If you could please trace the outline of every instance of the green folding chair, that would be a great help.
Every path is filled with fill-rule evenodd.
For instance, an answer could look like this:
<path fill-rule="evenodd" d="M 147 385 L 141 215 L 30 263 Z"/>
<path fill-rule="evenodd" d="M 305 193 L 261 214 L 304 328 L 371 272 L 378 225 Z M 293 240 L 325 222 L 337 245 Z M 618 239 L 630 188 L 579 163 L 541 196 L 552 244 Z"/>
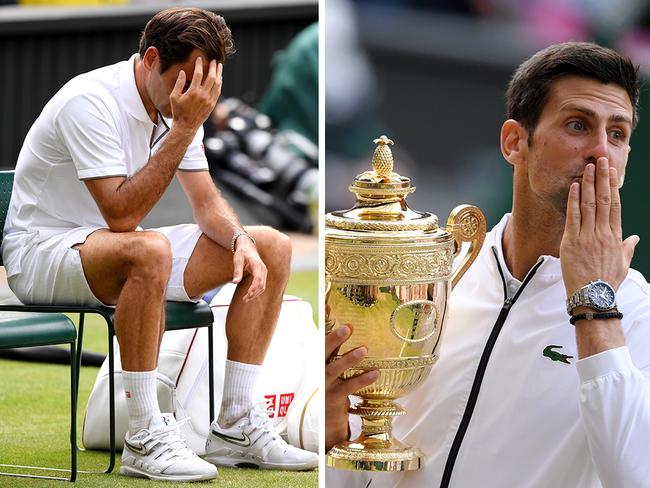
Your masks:
<path fill-rule="evenodd" d="M 79 313 L 76 364 L 76 372 L 80 371 L 82 351 L 85 314 L 98 314 L 106 321 L 108 333 L 109 390 L 109 447 L 110 457 L 109 464 L 104 473 L 110 473 L 114 469 L 116 453 L 115 442 L 115 397 L 114 374 L 114 355 L 113 338 L 115 334 L 114 325 L 114 309 L 110 307 L 98 306 L 68 306 L 46 305 L 0 305 L 0 311 L 52 313 Z M 179 330 L 203 327 L 208 327 L 208 360 L 209 402 L 210 421 L 214 421 L 213 326 L 213 314 L 207 303 L 202 300 L 198 303 L 166 302 L 166 330 Z M 14 171 L 0 171 L 0 229 L 4 229 L 14 178 Z M 78 386 L 79 378 L 77 373 L 74 390 L 75 402 L 78 395 Z"/>
<path fill-rule="evenodd" d="M 41 475 L 9 472 L 0 472 L 0 475 L 33 478 L 75 481 L 77 473 L 76 456 L 77 452 L 76 435 L 77 396 L 76 391 L 78 379 L 78 367 L 75 344 L 77 333 L 73 323 L 67 316 L 57 313 L 23 313 L 1 312 L 0 317 L 0 349 L 65 344 L 69 344 L 70 350 L 70 403 L 71 407 L 70 430 L 70 439 L 71 455 L 70 470 L 33 466 L 25 466 L 5 464 L 0 464 L 0 467 L 18 468 L 24 470 L 69 471 L 70 477 L 45 476 Z"/>

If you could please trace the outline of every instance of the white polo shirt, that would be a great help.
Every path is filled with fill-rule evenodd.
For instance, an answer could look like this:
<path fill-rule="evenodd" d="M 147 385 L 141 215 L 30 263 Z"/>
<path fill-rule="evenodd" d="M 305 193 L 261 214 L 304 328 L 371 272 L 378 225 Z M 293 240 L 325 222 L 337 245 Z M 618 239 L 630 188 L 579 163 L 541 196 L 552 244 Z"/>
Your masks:
<path fill-rule="evenodd" d="M 131 176 L 141 169 L 165 139 L 171 120 L 159 118 L 158 125 L 151 121 L 136 87 L 134 73 L 136 53 L 130 59 L 77 76 L 64 85 L 47 104 L 27 135 L 17 161 L 14 186 L 6 223 L 2 248 L 3 258 L 8 277 L 21 272 L 21 259 L 26 248 L 65 233 L 61 245 L 70 246 L 82 241 L 95 229 L 108 227 L 83 180 L 114 176 Z M 208 166 L 202 146 L 203 131 L 200 127 L 179 166 L 180 170 L 207 170 Z"/>

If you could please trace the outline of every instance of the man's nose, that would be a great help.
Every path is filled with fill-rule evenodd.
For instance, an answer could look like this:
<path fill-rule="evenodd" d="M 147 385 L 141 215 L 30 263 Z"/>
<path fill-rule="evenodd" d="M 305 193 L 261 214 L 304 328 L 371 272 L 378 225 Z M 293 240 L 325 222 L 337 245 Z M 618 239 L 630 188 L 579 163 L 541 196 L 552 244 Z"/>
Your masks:
<path fill-rule="evenodd" d="M 607 130 L 603 128 L 602 130 L 594 131 L 590 139 L 586 160 L 591 163 L 595 164 L 598 158 L 603 157 L 607 157 L 609 160 L 609 144 Z"/>

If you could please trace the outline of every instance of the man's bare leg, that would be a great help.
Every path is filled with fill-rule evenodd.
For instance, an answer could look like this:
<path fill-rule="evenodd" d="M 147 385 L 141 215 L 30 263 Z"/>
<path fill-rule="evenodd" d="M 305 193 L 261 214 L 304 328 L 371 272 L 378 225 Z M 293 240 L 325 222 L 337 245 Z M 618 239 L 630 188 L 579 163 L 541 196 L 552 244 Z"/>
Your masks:
<path fill-rule="evenodd" d="M 155 232 L 114 233 L 105 229 L 91 234 L 83 244 L 78 246 L 85 275 L 91 289 L 97 298 L 107 304 L 115 304 L 115 330 L 120 346 L 124 384 L 129 415 L 129 432 L 133 434 L 148 426 L 152 418 L 160 415 L 156 392 L 156 371 L 159 348 L 164 328 L 164 305 L 166 288 L 171 268 L 172 257 L 169 242 L 162 234 Z"/>
<path fill-rule="evenodd" d="M 242 301 L 250 283 L 250 278 L 243 279 L 238 286 L 232 300 L 226 322 L 228 348 L 221 408 L 217 422 L 212 424 L 206 442 L 206 454 L 204 459 L 214 464 L 227 466 L 256 465 L 263 468 L 304 470 L 318 467 L 318 455 L 289 445 L 277 435 L 265 412 L 256 408 L 255 385 L 279 315 L 284 291 L 289 276 L 291 252 L 290 239 L 274 230 L 264 227 L 254 227 L 245 229 L 256 239 L 258 252 L 267 269 L 266 287 L 264 293 L 249 302 Z M 185 285 L 190 296 L 196 296 L 217 285 L 232 279 L 232 253 L 210 241 L 206 236 L 202 235 L 191 258 L 197 258 L 186 268 Z M 249 446 L 244 446 L 237 439 L 249 438 Z"/>
<path fill-rule="evenodd" d="M 244 363 L 261 365 L 263 361 L 272 337 L 280 310 L 283 295 L 290 272 L 291 250 L 291 242 L 287 236 L 269 227 L 254 226 L 245 228 L 255 239 L 258 252 L 268 270 L 266 289 L 262 295 L 246 304 L 241 300 L 250 284 L 250 277 L 245 274 L 238 286 L 233 297 L 226 321 L 226 330 L 228 341 L 228 359 Z M 189 296 L 200 296 L 206 292 L 232 280 L 233 267 L 231 250 L 220 246 L 203 234 L 197 244 L 187 265 L 184 276 L 185 287 Z"/>
<path fill-rule="evenodd" d="M 244 277 L 237 287 L 230 306 L 226 321 L 226 332 L 228 340 L 228 347 L 222 403 L 218 419 L 219 426 L 227 427 L 245 415 L 255 403 L 255 386 L 261 371 L 261 366 L 272 337 L 279 314 L 283 295 L 289 275 L 291 255 L 291 244 L 288 237 L 268 227 L 251 227 L 246 229 L 255 239 L 258 252 L 267 269 L 266 289 L 259 297 L 245 303 L 242 299 L 250 285 L 251 279 L 244 269 Z M 232 250 L 223 248 L 202 234 L 187 265 L 184 277 L 186 290 L 190 296 L 198 296 L 222 283 L 233 280 Z"/>

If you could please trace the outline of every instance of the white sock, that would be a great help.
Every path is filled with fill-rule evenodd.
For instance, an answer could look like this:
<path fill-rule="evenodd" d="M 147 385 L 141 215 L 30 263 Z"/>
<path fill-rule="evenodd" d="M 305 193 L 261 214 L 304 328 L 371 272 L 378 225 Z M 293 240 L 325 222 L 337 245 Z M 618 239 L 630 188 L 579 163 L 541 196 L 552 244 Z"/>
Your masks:
<path fill-rule="evenodd" d="M 154 416 L 160 416 L 160 411 L 157 396 L 157 390 L 156 386 L 157 378 L 157 370 L 142 372 L 134 372 L 124 371 L 122 372 L 129 422 L 129 432 L 132 436 L 142 429 L 148 428 L 151 420 Z"/>
<path fill-rule="evenodd" d="M 256 401 L 255 392 L 258 378 L 262 368 L 260 365 L 247 364 L 234 361 L 226 360 L 224 384 L 223 394 L 221 408 L 218 418 L 218 424 L 222 427 L 228 427 L 244 416 L 250 409 Z"/>

